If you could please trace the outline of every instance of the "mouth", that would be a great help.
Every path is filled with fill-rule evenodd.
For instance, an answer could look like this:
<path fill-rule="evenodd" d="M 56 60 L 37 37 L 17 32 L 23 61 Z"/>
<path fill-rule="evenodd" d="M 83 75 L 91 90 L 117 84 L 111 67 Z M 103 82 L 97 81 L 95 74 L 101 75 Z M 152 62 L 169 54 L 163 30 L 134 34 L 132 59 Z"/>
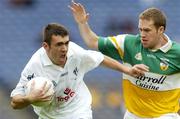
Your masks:
<path fill-rule="evenodd" d="M 62 60 L 66 59 L 66 54 L 62 54 L 64 55 L 60 55 L 60 59 Z"/>
<path fill-rule="evenodd" d="M 143 39 L 142 37 L 141 42 L 143 43 L 147 43 L 149 41 L 147 39 Z"/>

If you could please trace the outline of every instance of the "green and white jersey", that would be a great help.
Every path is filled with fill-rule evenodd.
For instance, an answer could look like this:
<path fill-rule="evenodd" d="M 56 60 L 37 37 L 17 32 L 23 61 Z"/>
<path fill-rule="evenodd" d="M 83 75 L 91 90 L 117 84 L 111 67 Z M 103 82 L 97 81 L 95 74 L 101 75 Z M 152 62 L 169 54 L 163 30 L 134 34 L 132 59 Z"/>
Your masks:
<path fill-rule="evenodd" d="M 143 47 L 140 40 L 140 35 L 133 35 L 123 34 L 125 35 L 120 35 L 112 37 L 99 37 L 98 42 L 98 47 L 101 52 L 113 58 L 118 60 L 122 60 L 127 66 L 132 66 L 136 64 L 144 64 L 148 66 L 150 71 L 145 74 L 145 76 L 139 76 L 138 78 L 134 78 L 130 76 L 123 74 L 123 94 L 125 102 L 126 107 L 128 111 L 140 117 L 158 117 L 163 114 L 175 112 L 179 111 L 180 88 L 180 44 L 171 41 L 167 35 L 168 42 L 162 47 L 155 51 L 150 50 Z"/>

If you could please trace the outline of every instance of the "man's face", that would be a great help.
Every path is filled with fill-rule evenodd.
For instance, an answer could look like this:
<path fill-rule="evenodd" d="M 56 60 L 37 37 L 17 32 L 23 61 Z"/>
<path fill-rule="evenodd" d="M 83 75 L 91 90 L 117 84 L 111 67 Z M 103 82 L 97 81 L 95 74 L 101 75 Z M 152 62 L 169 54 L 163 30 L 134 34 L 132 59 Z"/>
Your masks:
<path fill-rule="evenodd" d="M 161 47 L 161 38 L 160 40 L 162 33 L 163 35 L 163 28 L 161 27 L 160 26 L 157 30 L 155 26 L 154 27 L 154 22 L 152 20 L 140 19 L 139 20 L 139 30 L 141 38 L 141 42 L 144 48 L 152 49 L 156 49 L 160 47 Z"/>
<path fill-rule="evenodd" d="M 64 67 L 65 64 L 67 59 L 67 55 L 69 40 L 69 36 L 67 36 L 63 37 L 58 35 L 56 36 L 57 35 L 53 35 L 51 39 L 51 43 L 50 47 L 47 43 L 43 43 L 43 47 L 45 48 L 47 53 L 49 57 L 53 63 L 62 67 Z"/>

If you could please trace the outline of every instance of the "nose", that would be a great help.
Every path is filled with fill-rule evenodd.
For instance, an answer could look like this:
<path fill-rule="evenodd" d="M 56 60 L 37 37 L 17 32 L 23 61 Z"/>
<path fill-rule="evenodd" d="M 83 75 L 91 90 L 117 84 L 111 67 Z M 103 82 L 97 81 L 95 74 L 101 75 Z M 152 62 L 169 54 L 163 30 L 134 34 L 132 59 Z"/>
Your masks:
<path fill-rule="evenodd" d="M 140 34 L 143 39 L 145 36 L 145 32 L 141 31 Z"/>
<path fill-rule="evenodd" d="M 68 48 L 65 44 L 61 46 L 61 51 L 65 51 L 64 52 L 68 50 Z"/>

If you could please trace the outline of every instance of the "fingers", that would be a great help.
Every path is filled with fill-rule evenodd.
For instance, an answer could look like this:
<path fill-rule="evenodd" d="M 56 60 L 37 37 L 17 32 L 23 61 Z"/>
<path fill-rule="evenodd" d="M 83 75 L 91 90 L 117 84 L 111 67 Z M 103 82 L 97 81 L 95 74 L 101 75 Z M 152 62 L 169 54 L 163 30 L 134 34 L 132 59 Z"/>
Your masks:
<path fill-rule="evenodd" d="M 146 74 L 144 73 L 149 71 L 149 67 L 143 64 L 137 64 L 133 66 L 134 77 L 135 76 L 136 77 L 144 75 Z"/>
<path fill-rule="evenodd" d="M 80 12 L 81 13 L 86 13 L 84 6 L 80 3 L 76 3 L 72 0 L 71 5 L 68 5 L 68 6 L 73 12 L 74 13 Z"/>
<path fill-rule="evenodd" d="M 46 89 L 47 81 L 45 81 L 42 87 L 42 90 Z"/>
<path fill-rule="evenodd" d="M 70 7 L 70 5 L 68 6 L 71 10 L 76 11 L 82 9 L 83 9 L 83 7 L 80 3 L 76 3 L 72 0 L 71 5 Z"/>
<path fill-rule="evenodd" d="M 45 84 L 48 86 L 45 87 L 43 93 L 44 91 L 44 95 L 45 94 L 48 92 L 52 85 L 50 84 Z"/>
<path fill-rule="evenodd" d="M 74 0 L 70 1 L 74 4 L 75 4 L 75 1 Z"/>
<path fill-rule="evenodd" d="M 87 11 L 85 9 L 84 7 L 81 3 L 77 3 L 73 1 L 75 0 L 72 0 L 71 5 L 67 6 L 70 8 L 74 18 L 77 23 L 86 23 L 87 22 L 89 18 L 89 14 L 85 12 Z"/>
<path fill-rule="evenodd" d="M 54 94 L 54 92 L 52 93 L 48 93 L 48 92 L 52 85 L 48 85 L 48 87 L 44 90 L 43 95 L 41 98 L 42 101 L 48 101 L 52 99 Z"/>
<path fill-rule="evenodd" d="M 32 91 L 34 89 L 35 85 L 35 81 L 33 80 L 30 87 L 30 91 Z"/>
<path fill-rule="evenodd" d="M 67 6 L 72 10 L 70 11 L 75 12 L 75 9 L 69 5 Z"/>
<path fill-rule="evenodd" d="M 54 95 L 46 95 L 48 96 L 43 96 L 45 97 L 41 98 L 41 101 L 48 101 L 52 100 L 53 96 Z"/>
<path fill-rule="evenodd" d="M 48 81 L 46 81 L 43 86 L 42 89 L 41 95 L 42 93 L 42 95 L 46 95 L 47 91 L 48 92 L 52 85 L 48 83 L 46 82 Z"/>
<path fill-rule="evenodd" d="M 144 71 L 140 70 L 138 67 L 134 67 L 133 70 L 134 77 L 135 77 L 139 76 L 144 75 Z"/>
<path fill-rule="evenodd" d="M 149 71 L 149 67 L 143 64 L 136 64 L 138 65 L 134 65 L 134 69 L 135 67 L 137 71 L 140 72 L 148 72 Z"/>

